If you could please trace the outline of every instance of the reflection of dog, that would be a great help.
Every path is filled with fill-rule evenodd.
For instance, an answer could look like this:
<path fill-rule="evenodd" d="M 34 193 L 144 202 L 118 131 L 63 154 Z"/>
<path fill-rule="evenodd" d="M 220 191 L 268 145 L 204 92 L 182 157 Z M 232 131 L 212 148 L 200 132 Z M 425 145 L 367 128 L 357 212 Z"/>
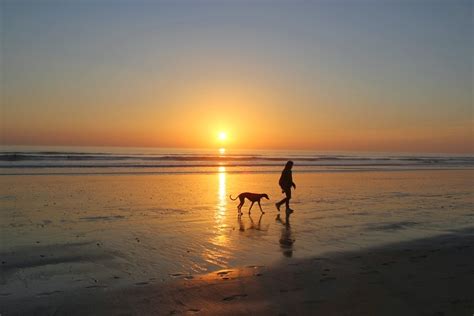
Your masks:
<path fill-rule="evenodd" d="M 259 206 L 262 213 L 264 213 L 261 207 L 260 200 L 263 198 L 269 199 L 268 195 L 266 194 L 261 194 L 246 192 L 244 192 L 240 194 L 234 199 L 230 194 L 230 199 L 232 200 L 236 200 L 237 198 L 240 200 L 240 204 L 237 206 L 239 214 L 240 212 L 242 214 L 241 209 L 245 201 L 246 197 L 251 203 L 249 210 L 249 214 L 254 203 L 257 202 Z"/>

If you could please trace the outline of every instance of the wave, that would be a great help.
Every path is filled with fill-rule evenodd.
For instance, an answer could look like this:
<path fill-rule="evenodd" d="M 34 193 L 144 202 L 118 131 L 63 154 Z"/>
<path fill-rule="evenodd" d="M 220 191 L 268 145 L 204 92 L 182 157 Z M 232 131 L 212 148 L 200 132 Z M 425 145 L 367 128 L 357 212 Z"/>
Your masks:
<path fill-rule="evenodd" d="M 90 152 L 55 151 L 5 151 L 0 153 L 0 168 L 7 169 L 16 168 L 20 169 L 31 168 L 153 168 L 177 168 L 218 167 L 222 166 L 231 167 L 270 167 L 281 166 L 288 160 L 293 160 L 297 167 L 349 167 L 463 167 L 474 168 L 474 157 L 469 156 L 413 155 L 371 155 L 349 154 L 316 154 L 296 152 L 289 152 L 243 153 L 219 155 L 197 151 L 193 152 L 173 152 L 156 154 L 144 152 L 134 153 Z"/>
<path fill-rule="evenodd" d="M 120 155 L 109 153 L 70 153 L 54 152 L 26 153 L 4 152 L 0 154 L 0 161 L 23 161 L 27 160 L 31 161 L 52 160 L 80 161 L 85 160 L 107 160 L 112 161 L 125 160 L 162 161 L 285 161 L 289 160 L 300 161 L 329 161 L 333 160 L 340 161 L 351 161 L 355 160 L 362 161 L 412 161 L 428 163 L 436 163 L 453 161 L 474 162 L 474 157 L 465 156 L 447 157 L 421 156 L 416 157 L 408 156 L 375 157 L 355 156 L 340 156 L 326 155 L 310 156 L 292 155 L 276 157 L 275 156 L 253 155 L 204 155 L 200 154 L 158 155 L 135 154 L 131 155 Z"/>

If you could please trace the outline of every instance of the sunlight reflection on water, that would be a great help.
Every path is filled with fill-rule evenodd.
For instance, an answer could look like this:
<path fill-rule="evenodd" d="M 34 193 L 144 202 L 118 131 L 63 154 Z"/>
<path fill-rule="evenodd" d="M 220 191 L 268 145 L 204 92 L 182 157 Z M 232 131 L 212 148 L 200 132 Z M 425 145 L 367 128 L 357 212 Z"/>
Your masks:
<path fill-rule="evenodd" d="M 226 185 L 226 169 L 224 166 L 220 166 L 219 168 L 218 166 L 218 199 L 216 217 L 215 215 L 216 221 L 216 225 L 219 229 L 220 228 L 223 221 L 225 219 L 227 202 Z"/>
<path fill-rule="evenodd" d="M 226 228 L 227 202 L 226 175 L 226 169 L 224 166 L 220 166 L 217 173 L 218 179 L 217 200 L 216 209 L 214 217 L 215 221 L 215 235 L 208 241 L 212 246 L 203 253 L 205 260 L 212 264 L 220 266 L 226 266 L 228 262 L 228 251 L 226 251 L 229 241 L 228 237 L 226 234 Z"/>

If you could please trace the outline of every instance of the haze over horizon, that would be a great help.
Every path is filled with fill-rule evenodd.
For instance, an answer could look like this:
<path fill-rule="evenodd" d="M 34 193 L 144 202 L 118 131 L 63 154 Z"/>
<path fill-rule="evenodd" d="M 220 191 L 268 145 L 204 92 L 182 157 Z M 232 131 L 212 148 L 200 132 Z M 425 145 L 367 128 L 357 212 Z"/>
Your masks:
<path fill-rule="evenodd" d="M 440 1 L 349 1 L 279 2 L 153 1 L 1 1 L 0 6 L 0 41 L 1 145 L 41 145 L 210 148 L 288 149 L 348 151 L 474 153 L 473 84 L 473 2 L 468 0 Z M 221 132 L 227 133 L 225 144 L 216 136 Z"/>

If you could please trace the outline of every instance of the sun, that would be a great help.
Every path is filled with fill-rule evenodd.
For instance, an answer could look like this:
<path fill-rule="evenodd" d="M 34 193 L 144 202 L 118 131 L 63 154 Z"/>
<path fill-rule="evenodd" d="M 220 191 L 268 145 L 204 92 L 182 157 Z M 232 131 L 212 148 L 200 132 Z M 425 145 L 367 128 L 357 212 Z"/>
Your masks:
<path fill-rule="evenodd" d="M 225 141 L 227 138 L 227 133 L 222 131 L 218 133 L 218 139 L 221 141 Z"/>

